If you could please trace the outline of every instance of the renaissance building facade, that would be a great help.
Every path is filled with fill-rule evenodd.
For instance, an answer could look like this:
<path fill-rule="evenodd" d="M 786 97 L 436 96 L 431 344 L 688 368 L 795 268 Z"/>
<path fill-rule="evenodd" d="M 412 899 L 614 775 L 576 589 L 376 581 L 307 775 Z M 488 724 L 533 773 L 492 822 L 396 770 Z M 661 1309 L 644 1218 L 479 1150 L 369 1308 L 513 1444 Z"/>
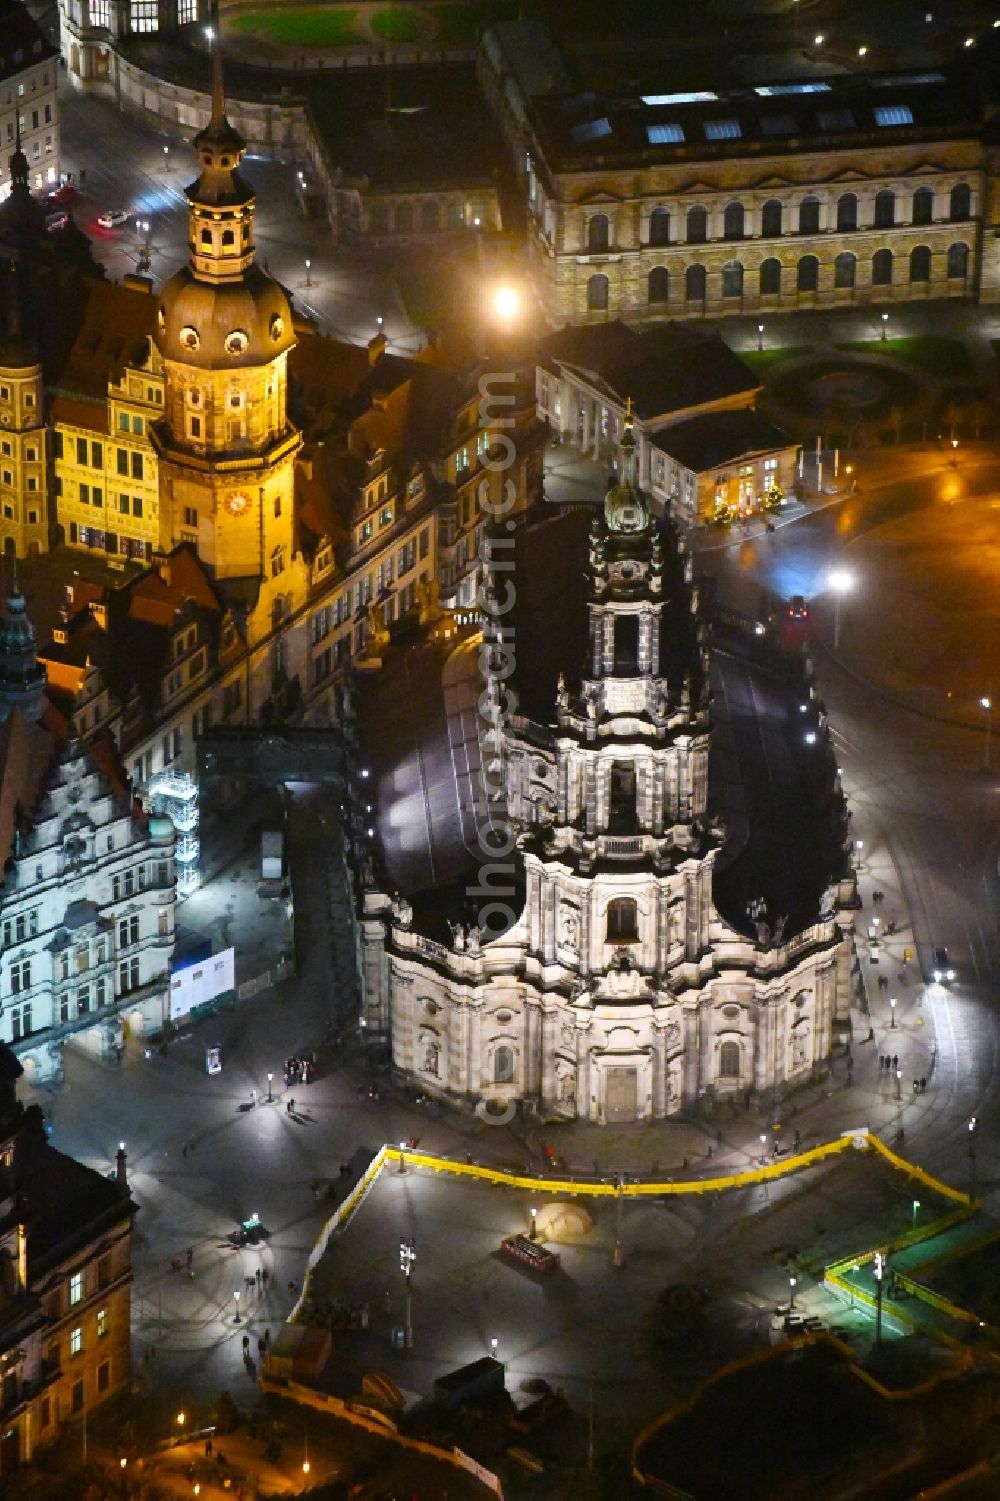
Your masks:
<path fill-rule="evenodd" d="M 985 38 L 959 62 L 922 70 L 748 81 L 745 87 L 664 89 L 657 72 L 629 59 L 632 82 L 608 91 L 601 75 L 593 85 L 534 22 L 496 26 L 486 37 L 480 61 L 482 85 L 506 134 L 527 201 L 532 278 L 543 309 L 553 323 L 629 318 L 693 317 L 868 305 L 947 297 L 1000 300 L 1000 172 L 996 144 L 996 38 Z"/>
<path fill-rule="evenodd" d="M 634 478 L 634 437 L 627 425 L 620 456 L 620 479 L 590 529 L 586 590 L 587 641 L 582 675 L 572 689 L 561 671 L 549 716 L 540 720 L 514 711 L 495 745 L 484 744 L 482 763 L 506 788 L 504 816 L 523 865 L 523 899 L 508 929 L 494 937 L 499 874 L 511 869 L 498 860 L 479 871 L 478 886 L 488 899 L 473 927 L 454 922 L 450 945 L 428 936 L 408 899 L 367 890 L 362 931 L 367 1025 L 389 1030 L 394 1060 L 421 1088 L 468 1103 L 525 1101 L 543 1111 L 601 1123 L 659 1119 L 706 1100 L 740 1093 L 768 1100 L 809 1079 L 831 1054 L 835 1033 L 849 1018 L 849 876 L 830 885 L 807 924 L 786 937 L 782 923 L 758 924 L 752 939 L 724 920 L 713 901 L 713 875 L 724 837 L 709 813 L 710 704 L 707 653 L 701 641 L 689 558 L 677 533 L 654 520 Z M 487 682 L 487 702 L 501 702 L 500 678 Z"/>

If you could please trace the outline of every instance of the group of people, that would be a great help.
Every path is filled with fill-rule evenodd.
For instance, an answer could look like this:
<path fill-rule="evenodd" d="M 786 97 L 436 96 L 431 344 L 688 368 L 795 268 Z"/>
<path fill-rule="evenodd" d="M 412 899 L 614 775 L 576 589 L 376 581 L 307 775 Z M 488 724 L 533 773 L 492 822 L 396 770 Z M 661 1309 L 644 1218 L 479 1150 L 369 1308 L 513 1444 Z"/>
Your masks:
<path fill-rule="evenodd" d="M 315 1072 L 315 1054 L 311 1054 L 304 1059 L 293 1055 L 285 1060 L 284 1075 L 286 1087 L 294 1083 L 301 1083 L 308 1085 L 311 1081 Z"/>

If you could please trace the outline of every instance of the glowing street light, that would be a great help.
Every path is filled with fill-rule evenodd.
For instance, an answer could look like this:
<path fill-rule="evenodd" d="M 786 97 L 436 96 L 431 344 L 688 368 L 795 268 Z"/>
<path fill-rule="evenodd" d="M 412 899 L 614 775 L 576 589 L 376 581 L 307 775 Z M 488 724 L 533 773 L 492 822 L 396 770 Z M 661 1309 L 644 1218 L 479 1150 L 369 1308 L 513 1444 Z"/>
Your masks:
<path fill-rule="evenodd" d="M 186 1421 L 186 1412 L 182 1410 L 177 1413 L 176 1420 L 178 1427 L 182 1429 Z"/>
<path fill-rule="evenodd" d="M 273 1093 L 272 1089 L 273 1079 L 273 1073 L 269 1071 L 267 1075 L 268 1085 L 267 1103 L 273 1103 Z"/>
<path fill-rule="evenodd" d="M 493 312 L 498 320 L 504 324 L 508 324 L 518 317 L 521 306 L 521 299 L 516 289 L 510 286 L 504 285 L 495 289 L 492 299 Z"/>
<path fill-rule="evenodd" d="M 917 1213 L 921 1206 L 920 1202 L 917 1198 L 912 1201 L 912 1223 L 915 1228 L 917 1217 Z"/>
<path fill-rule="evenodd" d="M 841 624 L 841 605 L 842 597 L 854 587 L 854 575 L 846 568 L 838 567 L 831 570 L 828 580 L 829 585 L 834 594 L 834 650 L 839 649 Z"/>
<path fill-rule="evenodd" d="M 401 1239 L 399 1243 L 400 1269 L 405 1279 L 405 1348 L 412 1348 L 413 1340 L 411 1294 L 411 1281 L 412 1267 L 416 1257 L 415 1244 L 413 1240 Z"/>
<path fill-rule="evenodd" d="M 891 1029 L 896 1029 L 897 1025 L 896 1020 L 896 1014 L 897 998 L 891 996 L 890 1000 L 891 1016 L 891 1021 L 890 1025 Z"/>
<path fill-rule="evenodd" d="M 984 751 L 983 769 L 988 771 L 990 767 L 992 716 L 992 697 L 987 695 L 981 697 L 979 702 L 986 715 L 986 737 Z"/>
<path fill-rule="evenodd" d="M 881 314 L 882 325 L 881 330 L 881 341 L 886 341 L 887 333 L 887 326 L 889 315 L 886 311 Z"/>
<path fill-rule="evenodd" d="M 758 339 L 757 340 L 757 347 L 759 353 L 763 350 L 763 338 L 765 325 L 762 323 L 758 323 L 757 328 Z"/>
<path fill-rule="evenodd" d="M 858 56 L 863 57 L 867 55 L 868 49 L 866 45 L 863 44 L 858 47 Z"/>
<path fill-rule="evenodd" d="M 306 281 L 306 287 L 311 287 L 311 261 L 308 257 L 305 261 Z"/>
<path fill-rule="evenodd" d="M 239 1309 L 240 1290 L 235 1290 L 233 1294 L 235 1302 L 235 1309 L 234 1324 L 240 1324 L 241 1320 Z"/>
<path fill-rule="evenodd" d="M 163 148 L 164 160 L 164 171 L 169 171 L 169 146 L 165 144 Z"/>
<path fill-rule="evenodd" d="M 797 1279 L 795 1275 L 791 1274 L 789 1276 L 790 1300 L 790 1310 L 793 1310 L 795 1306 L 795 1291 L 797 1284 Z"/>
<path fill-rule="evenodd" d="M 766 1133 L 761 1133 L 759 1138 L 761 1145 L 761 1158 L 760 1160 L 763 1167 L 766 1163 L 766 1151 L 767 1137 Z"/>

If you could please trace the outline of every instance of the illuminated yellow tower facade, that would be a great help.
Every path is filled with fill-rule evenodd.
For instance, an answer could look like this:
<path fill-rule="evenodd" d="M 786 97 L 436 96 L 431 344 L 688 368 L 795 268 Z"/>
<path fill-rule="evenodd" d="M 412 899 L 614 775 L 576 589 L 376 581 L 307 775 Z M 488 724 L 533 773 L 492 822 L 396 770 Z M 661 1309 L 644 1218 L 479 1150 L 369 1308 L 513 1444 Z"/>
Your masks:
<path fill-rule="evenodd" d="M 213 49 L 213 106 L 210 124 L 193 139 L 201 174 L 185 191 L 189 206 L 189 262 L 165 284 L 158 310 L 157 342 L 165 367 L 164 417 L 152 431 L 159 458 L 161 534 L 170 546 L 190 540 L 217 578 L 256 578 L 293 594 L 293 463 L 302 438 L 286 416 L 287 360 L 295 341 L 285 291 L 255 263 L 254 228 L 255 194 L 238 172 L 247 146 L 225 115 L 218 41 Z"/>

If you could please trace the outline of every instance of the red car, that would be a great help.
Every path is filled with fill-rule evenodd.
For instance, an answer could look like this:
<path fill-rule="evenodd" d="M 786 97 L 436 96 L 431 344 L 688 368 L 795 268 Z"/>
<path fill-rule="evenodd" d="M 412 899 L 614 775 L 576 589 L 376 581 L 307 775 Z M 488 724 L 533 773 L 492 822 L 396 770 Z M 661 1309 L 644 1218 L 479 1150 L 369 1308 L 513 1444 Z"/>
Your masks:
<path fill-rule="evenodd" d="M 47 196 L 49 202 L 63 206 L 70 206 L 77 198 L 77 188 L 72 184 L 67 182 L 50 192 Z"/>

